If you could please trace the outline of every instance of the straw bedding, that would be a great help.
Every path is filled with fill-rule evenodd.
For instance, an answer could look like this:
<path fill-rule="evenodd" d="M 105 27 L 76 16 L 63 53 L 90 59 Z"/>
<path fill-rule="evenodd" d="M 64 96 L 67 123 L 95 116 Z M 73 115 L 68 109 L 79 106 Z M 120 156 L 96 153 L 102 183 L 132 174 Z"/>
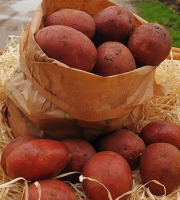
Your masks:
<path fill-rule="evenodd" d="M 143 105 L 143 110 L 141 118 L 138 122 L 136 126 L 136 131 L 140 131 L 144 125 L 152 121 L 161 119 L 173 122 L 180 125 L 180 61 L 171 59 L 166 60 L 157 68 L 156 75 L 156 82 L 162 84 L 169 89 L 167 95 L 163 97 L 154 98 Z M 19 64 L 19 52 L 18 37 L 14 36 L 10 36 L 7 45 L 5 49 L 0 57 L 0 154 L 9 142 L 10 143 L 13 137 L 4 117 L 4 113 L 6 109 L 6 99 L 5 90 L 6 84 L 10 78 L 14 70 Z M 22 195 L 23 191 L 27 191 L 27 181 L 24 182 L 24 184 L 18 182 L 19 179 L 13 180 L 7 177 L 0 166 L 0 200 L 20 200 Z M 180 187 L 170 195 L 166 196 L 157 197 L 151 194 L 149 190 L 142 184 L 139 173 L 139 169 L 133 171 L 133 189 L 128 193 L 131 193 L 130 200 L 144 199 L 145 200 L 180 200 Z M 83 192 L 82 193 L 81 183 L 74 185 L 69 183 L 74 189 L 79 199 L 80 200 L 85 200 L 87 199 Z M 111 197 L 109 194 L 109 200 Z M 38 188 L 38 183 L 36 185 Z"/>

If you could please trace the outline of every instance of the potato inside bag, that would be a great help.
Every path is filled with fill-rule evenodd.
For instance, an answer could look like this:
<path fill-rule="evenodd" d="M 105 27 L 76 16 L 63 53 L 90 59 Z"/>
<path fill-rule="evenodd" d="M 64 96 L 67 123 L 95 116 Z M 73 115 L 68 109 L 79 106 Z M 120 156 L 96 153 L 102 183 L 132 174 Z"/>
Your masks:
<path fill-rule="evenodd" d="M 109 6 L 118 5 L 114 3 L 106 0 L 65 0 L 43 0 L 41 4 L 37 9 L 32 19 L 31 23 L 24 32 L 20 35 L 20 65 L 23 71 L 34 87 L 42 96 L 54 105 L 58 109 L 66 113 L 74 119 L 96 124 L 96 122 L 110 120 L 114 119 L 121 122 L 135 109 L 156 95 L 163 95 L 164 91 L 162 87 L 155 82 L 155 75 L 156 67 L 147 66 L 122 74 L 107 77 L 103 77 L 87 72 L 72 68 L 54 59 L 48 57 L 40 48 L 35 41 L 34 34 L 45 25 L 43 25 L 44 19 L 51 13 L 61 8 L 70 8 L 82 10 L 93 16 L 99 11 Z M 136 21 L 136 26 L 146 22 L 134 14 Z"/>

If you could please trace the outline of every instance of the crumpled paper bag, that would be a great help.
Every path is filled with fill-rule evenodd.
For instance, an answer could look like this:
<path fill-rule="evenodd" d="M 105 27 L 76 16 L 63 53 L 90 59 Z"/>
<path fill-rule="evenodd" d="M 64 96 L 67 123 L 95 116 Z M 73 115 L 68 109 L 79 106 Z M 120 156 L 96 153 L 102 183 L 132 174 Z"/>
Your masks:
<path fill-rule="evenodd" d="M 127 73 L 117 75 L 108 77 L 102 77 L 94 74 L 71 68 L 68 66 L 58 61 L 46 56 L 34 40 L 34 35 L 39 29 L 43 27 L 43 20 L 52 12 L 61 8 L 71 8 L 83 10 L 93 16 L 99 11 L 109 6 L 116 4 L 107 0 L 57 0 L 43 0 L 39 7 L 37 9 L 32 19 L 30 26 L 21 34 L 20 41 L 20 64 L 24 72 L 39 93 L 58 108 L 76 119 L 92 122 L 113 119 L 122 119 L 144 102 L 147 101 L 156 95 L 162 95 L 163 89 L 154 81 L 156 67 L 146 66 Z M 136 21 L 136 27 L 145 21 L 144 20 L 135 15 Z"/>
<path fill-rule="evenodd" d="M 26 77 L 20 68 L 17 68 L 14 72 L 6 87 L 7 102 L 8 112 L 8 121 L 10 126 L 13 134 L 16 138 L 19 135 L 27 134 L 27 133 L 36 135 L 42 137 L 49 137 L 60 140 L 70 137 L 82 138 L 89 141 L 93 141 L 95 139 L 100 135 L 105 134 L 118 129 L 123 126 L 123 123 L 127 123 L 129 127 L 135 125 L 141 112 L 141 106 L 126 115 L 119 118 L 102 120 L 103 121 L 96 121 L 88 122 L 90 121 L 77 120 L 67 113 L 61 110 L 54 105 L 50 102 L 38 92 L 30 81 Z"/>
<path fill-rule="evenodd" d="M 43 21 L 52 12 L 61 8 L 71 8 L 83 10 L 93 16 L 99 11 L 109 6 L 118 4 L 106 0 L 43 0 L 35 12 L 30 25 L 23 31 L 20 37 L 20 66 L 22 70 L 17 69 L 7 86 L 7 96 L 15 105 L 30 121 L 47 135 L 56 139 L 60 139 L 68 137 L 80 137 L 89 140 L 93 140 L 99 135 L 113 131 L 120 128 L 125 125 L 132 128 L 135 126 L 141 113 L 141 107 L 144 102 L 148 101 L 153 97 L 163 95 L 165 91 L 163 87 L 155 82 L 155 77 L 156 67 L 151 66 L 147 66 L 122 74 L 107 77 L 103 77 L 87 72 L 72 68 L 54 59 L 47 57 L 34 40 L 34 35 L 39 29 L 43 27 Z M 146 21 L 134 14 L 137 27 Z M 8 109 L 12 110 L 10 105 Z"/>

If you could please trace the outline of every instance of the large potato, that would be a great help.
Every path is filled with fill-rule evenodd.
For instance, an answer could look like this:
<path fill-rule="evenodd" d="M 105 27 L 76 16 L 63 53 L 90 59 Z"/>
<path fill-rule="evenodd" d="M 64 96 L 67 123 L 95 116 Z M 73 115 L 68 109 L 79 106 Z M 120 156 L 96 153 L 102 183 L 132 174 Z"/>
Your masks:
<path fill-rule="evenodd" d="M 6 160 L 6 170 L 9 177 L 13 178 L 22 177 L 30 181 L 34 181 L 37 180 L 51 177 L 57 174 L 58 173 L 65 167 L 69 160 L 69 152 L 67 148 L 62 142 L 53 140 L 43 139 L 35 139 L 33 140 L 27 141 L 27 142 L 14 149 L 9 155 Z"/>
<path fill-rule="evenodd" d="M 94 19 L 96 27 L 96 36 L 102 40 L 107 41 L 119 41 L 123 43 L 127 42 L 130 36 L 134 30 L 135 28 L 135 20 L 133 14 L 129 11 L 121 6 L 111 6 L 102 10 L 98 13 L 95 15 Z"/>
<path fill-rule="evenodd" d="M 139 135 L 142 138 L 146 145 L 149 145 L 154 143 L 161 142 L 169 143 L 173 145 L 180 150 L 180 126 L 177 125 L 171 122 L 163 121 L 153 121 L 155 122 L 148 123 L 141 131 Z"/>
<path fill-rule="evenodd" d="M 155 23 L 147 23 L 140 26 L 134 31 L 129 39 L 128 43 L 128 47 L 132 53 L 136 61 L 138 66 L 151 65 L 155 66 L 160 64 L 168 55 L 170 51 L 171 47 L 171 37 L 166 28 L 159 24 Z"/>
<path fill-rule="evenodd" d="M 97 61 L 94 68 L 93 72 L 101 76 L 110 76 L 127 72 L 136 69 L 136 66 L 135 61 L 133 56 L 127 47 L 121 43 L 113 41 L 109 41 L 104 43 L 97 48 Z"/>
<path fill-rule="evenodd" d="M 13 150 L 26 142 L 30 140 L 36 139 L 39 137 L 32 135 L 22 135 L 24 136 L 20 136 L 16 138 L 10 143 L 6 146 L 2 153 L 1 160 L 1 165 L 4 171 L 6 172 L 6 160 L 9 155 Z"/>
<path fill-rule="evenodd" d="M 140 157 L 142 153 L 145 149 L 146 147 L 142 139 L 137 135 L 129 130 L 122 129 L 111 133 L 107 135 L 105 135 L 99 138 L 96 143 L 96 147 L 97 151 L 111 151 L 115 152 L 119 154 L 125 158 L 129 164 L 132 170 L 138 167 L 139 165 Z"/>
<path fill-rule="evenodd" d="M 57 180 L 53 180 L 49 179 L 50 180 L 46 179 L 48 180 L 41 180 L 37 182 L 39 183 L 41 190 L 41 200 L 77 200 L 77 198 L 75 194 L 71 188 L 65 183 L 61 181 Z M 34 183 L 33 183 L 28 186 L 28 200 L 38 200 L 39 198 L 39 194 L 38 189 L 35 185 Z M 22 198 L 22 200 L 25 200 L 25 193 Z"/>
<path fill-rule="evenodd" d="M 96 49 L 94 45 L 90 39 L 87 36 L 80 32 L 70 27 L 59 25 L 53 25 L 55 26 L 51 26 L 45 27 L 36 32 L 35 37 L 35 39 L 37 43 L 47 56 L 58 60 L 63 63 L 64 63 L 70 67 L 79 69 L 90 72 L 94 67 L 96 60 L 97 54 Z"/>
<path fill-rule="evenodd" d="M 167 143 L 154 143 L 147 147 L 145 151 L 143 153 L 141 157 L 140 166 L 140 173 L 142 180 L 144 184 L 149 183 L 145 186 L 150 189 L 151 193 L 155 194 L 156 195 L 162 195 L 164 194 L 164 190 L 163 186 L 159 185 L 156 183 L 152 182 L 148 183 L 149 181 L 154 180 L 158 181 L 159 183 L 164 185 L 166 189 L 166 194 L 168 194 L 174 191 L 180 184 L 180 153 L 178 149 L 172 145 Z"/>
<path fill-rule="evenodd" d="M 82 172 L 83 167 L 85 164 L 96 152 L 92 145 L 86 141 L 81 139 L 71 138 L 69 138 L 62 141 L 67 147 L 69 151 L 70 155 L 70 160 L 62 172 L 63 173 L 67 172 L 71 172 L 75 171 L 77 172 Z M 72 182 L 73 181 L 77 182 L 79 181 L 78 177 L 80 176 L 80 173 L 79 174 L 75 174 L 67 177 L 66 178 Z"/>
<path fill-rule="evenodd" d="M 103 151 L 105 152 L 100 152 L 95 154 L 90 160 L 88 160 L 84 166 L 82 173 L 84 177 L 88 177 L 96 180 L 103 184 L 109 191 L 111 194 L 113 199 L 115 199 L 126 192 L 127 192 L 132 189 L 132 173 L 130 168 L 127 162 L 123 157 L 118 154 L 114 152 L 108 151 Z M 84 180 L 82 184 L 83 188 L 83 189 L 89 200 L 109 200 L 107 191 L 105 189 L 102 185 L 96 182 L 88 180 Z M 120 199 L 124 200 L 128 198 L 127 194 L 125 196 Z"/>
<path fill-rule="evenodd" d="M 80 10 L 64 8 L 52 13 L 46 18 L 44 23 L 46 27 L 47 26 L 58 25 L 62 25 L 70 27 L 75 29 L 83 33 L 88 37 L 91 39 L 94 37 L 95 31 L 95 24 L 94 20 L 89 14 L 85 12 Z"/>

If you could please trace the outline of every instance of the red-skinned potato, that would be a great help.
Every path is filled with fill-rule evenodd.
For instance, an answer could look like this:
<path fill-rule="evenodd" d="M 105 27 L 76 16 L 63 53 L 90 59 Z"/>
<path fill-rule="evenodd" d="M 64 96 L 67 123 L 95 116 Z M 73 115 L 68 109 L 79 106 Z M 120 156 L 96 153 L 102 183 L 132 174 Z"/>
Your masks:
<path fill-rule="evenodd" d="M 95 31 L 95 24 L 94 20 L 89 14 L 85 12 L 80 10 L 64 8 L 52 13 L 46 18 L 44 23 L 46 27 L 47 26 L 58 25 L 62 25 L 70 27 L 75 29 L 81 32 L 91 39 L 94 37 Z"/>
<path fill-rule="evenodd" d="M 125 129 L 121 129 L 113 132 L 107 135 L 102 136 L 98 139 L 96 143 L 96 147 L 97 151 L 111 151 L 115 152 L 119 154 L 125 158 L 129 164 L 132 170 L 138 167 L 139 166 L 140 158 L 141 154 L 142 154 L 146 147 L 142 139 L 136 134 L 131 131 Z"/>
<path fill-rule="evenodd" d="M 153 121 L 155 122 L 148 123 L 141 131 L 139 135 L 142 138 L 146 145 L 149 145 L 154 143 L 161 142 L 169 143 L 173 145 L 180 150 L 180 126 L 177 125 L 171 122 L 163 121 Z"/>
<path fill-rule="evenodd" d="M 75 194 L 71 188 L 65 183 L 61 181 L 53 179 L 46 179 L 44 180 L 39 180 L 38 183 L 40 185 L 41 191 L 41 200 L 77 200 L 77 198 Z M 38 189 L 33 182 L 28 187 L 28 200 L 38 200 L 39 198 L 39 194 Z M 25 200 L 25 193 L 22 198 L 22 200 Z"/>
<path fill-rule="evenodd" d="M 96 49 L 94 45 L 90 39 L 85 35 L 79 31 L 76 30 L 70 27 L 65 26 L 61 25 L 56 25 L 52 26 L 48 26 L 43 28 L 36 32 L 35 36 L 35 40 L 42 50 L 48 57 L 53 58 L 69 66 L 70 67 L 90 72 L 94 67 L 96 61 L 97 53 Z"/>
<path fill-rule="evenodd" d="M 30 181 L 33 181 L 46 178 L 49 178 L 58 174 L 67 164 L 69 160 L 69 152 L 67 148 L 62 142 L 53 140 L 45 139 L 35 139 L 25 143 L 17 148 L 14 149 L 9 155 L 6 160 L 6 171 L 9 177 L 13 179 L 18 177 L 22 177 Z"/>
<path fill-rule="evenodd" d="M 6 146 L 2 153 L 1 160 L 1 165 L 4 171 L 6 172 L 6 160 L 9 155 L 13 150 L 26 142 L 30 140 L 36 139 L 38 138 L 37 136 L 26 134 L 28 135 L 23 135 L 16 138 L 10 143 Z"/>
<path fill-rule="evenodd" d="M 81 139 L 72 138 L 68 138 L 62 141 L 67 147 L 69 151 L 70 155 L 70 160 L 62 172 L 63 173 L 76 171 L 77 172 L 82 172 L 83 167 L 85 164 L 96 152 L 92 145 L 86 141 Z M 73 182 L 78 182 L 79 180 L 80 173 L 78 174 L 74 174 L 67 177 L 65 178 Z"/>
<path fill-rule="evenodd" d="M 136 67 L 135 61 L 131 53 L 128 48 L 124 45 L 118 42 L 113 41 L 109 41 L 102 44 L 97 48 L 97 60 L 95 66 L 92 72 L 101 76 L 110 76 L 127 72 L 134 70 Z"/>
<path fill-rule="evenodd" d="M 140 173 L 142 180 L 144 184 L 149 183 L 145 186 L 148 187 L 152 194 L 158 195 L 162 195 L 165 193 L 164 190 L 163 186 L 159 185 L 156 183 L 152 182 L 148 183 L 149 181 L 154 180 L 158 181 L 159 183 L 164 185 L 166 189 L 166 193 L 167 195 L 174 191 L 180 184 L 180 153 L 178 149 L 174 146 L 170 144 L 166 143 L 154 143 L 147 147 L 145 151 L 143 153 L 141 157 L 140 166 Z"/>
<path fill-rule="evenodd" d="M 100 152 L 95 154 L 91 159 L 86 162 L 83 169 L 82 174 L 84 177 L 88 177 L 96 180 L 103 184 L 109 191 L 110 192 L 113 199 L 113 200 L 132 189 L 132 173 L 130 168 L 127 162 L 123 157 L 118 154 L 114 152 L 108 151 L 103 151 L 105 152 Z M 96 182 L 85 179 L 82 183 L 83 189 L 89 200 L 109 200 L 107 191 L 105 189 L 102 185 Z M 127 194 L 125 196 L 120 199 L 124 200 L 128 198 Z"/>
<path fill-rule="evenodd" d="M 166 28 L 159 24 L 155 23 L 147 23 L 138 27 L 132 34 L 129 39 L 128 43 L 128 47 L 133 55 L 135 59 L 138 66 L 140 67 L 146 65 L 151 65 L 155 66 L 160 64 L 168 55 L 170 53 L 171 45 L 171 37 Z"/>
<path fill-rule="evenodd" d="M 105 41 L 118 41 L 124 43 L 126 43 L 131 35 L 135 28 L 135 20 L 133 14 L 129 11 L 121 6 L 117 6 L 119 5 L 115 6 L 111 6 L 104 9 L 95 15 L 94 19 L 96 27 L 96 33 L 95 35 L 102 40 L 102 39 Z"/>

